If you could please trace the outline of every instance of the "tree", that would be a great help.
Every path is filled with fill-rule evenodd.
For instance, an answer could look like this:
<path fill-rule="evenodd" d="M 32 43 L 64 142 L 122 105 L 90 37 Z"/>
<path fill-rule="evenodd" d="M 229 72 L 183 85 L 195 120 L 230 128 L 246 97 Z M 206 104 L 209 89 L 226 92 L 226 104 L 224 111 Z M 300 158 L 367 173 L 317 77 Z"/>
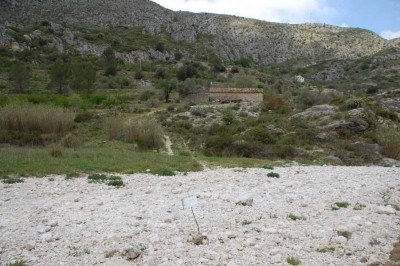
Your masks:
<path fill-rule="evenodd" d="M 115 76 L 117 72 L 117 62 L 114 51 L 111 47 L 107 47 L 109 48 L 105 49 L 102 55 L 103 64 L 105 69 L 105 75 L 107 76 L 112 75 L 110 76 Z"/>
<path fill-rule="evenodd" d="M 70 65 L 65 63 L 60 59 L 57 59 L 55 63 L 53 65 L 50 70 L 50 74 L 51 82 L 56 86 L 57 90 L 57 92 L 61 94 L 62 93 L 66 91 L 66 88 L 68 84 L 68 80 L 71 76 L 71 72 Z"/>
<path fill-rule="evenodd" d="M 163 92 L 164 98 L 166 103 L 169 102 L 171 92 L 176 89 L 177 85 L 177 83 L 176 79 L 172 79 L 168 80 L 162 80 L 157 84 L 157 88 L 161 89 Z"/>
<path fill-rule="evenodd" d="M 14 87 L 14 89 L 18 92 L 23 92 L 27 90 L 29 86 L 30 78 L 31 76 L 30 71 L 26 64 L 23 62 L 17 62 L 11 66 L 9 77 Z"/>
<path fill-rule="evenodd" d="M 189 96 L 187 95 L 193 94 L 204 91 L 209 87 L 209 83 L 207 80 L 201 79 L 186 79 L 185 81 L 181 82 L 179 82 L 177 87 L 179 92 L 179 95 L 182 97 Z"/>
<path fill-rule="evenodd" d="M 185 79 L 194 77 L 196 76 L 198 72 L 197 73 L 197 68 L 191 64 L 186 64 L 178 69 L 177 73 L 177 77 L 180 81 L 184 81 Z"/>
<path fill-rule="evenodd" d="M 214 53 L 211 53 L 209 57 L 209 62 L 213 69 L 213 71 L 218 72 L 222 72 L 226 70 L 226 69 L 223 64 L 221 59 Z"/>
<path fill-rule="evenodd" d="M 73 63 L 72 70 L 71 89 L 76 90 L 84 91 L 89 94 L 90 93 L 94 90 L 94 86 L 96 79 L 96 72 L 91 62 L 87 62 L 84 61 L 82 62 Z"/>

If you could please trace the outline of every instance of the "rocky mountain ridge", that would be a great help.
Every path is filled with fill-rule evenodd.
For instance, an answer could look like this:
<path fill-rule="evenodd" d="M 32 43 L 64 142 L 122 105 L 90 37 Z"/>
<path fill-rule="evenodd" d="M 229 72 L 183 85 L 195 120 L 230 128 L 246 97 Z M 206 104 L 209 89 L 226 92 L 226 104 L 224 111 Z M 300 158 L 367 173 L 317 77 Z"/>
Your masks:
<path fill-rule="evenodd" d="M 333 59 L 354 59 L 373 54 L 387 48 L 398 46 L 398 42 L 385 40 L 372 32 L 366 30 L 351 28 L 344 28 L 320 24 L 308 24 L 294 25 L 274 23 L 232 16 L 203 13 L 175 12 L 164 8 L 148 0 L 118 0 L 114 1 L 96 0 L 85 1 L 81 0 L 63 0 L 59 1 L 45 0 L 30 0 L 24 1 L 8 0 L 0 2 L 0 24 L 26 24 L 43 21 L 49 21 L 67 25 L 80 25 L 81 27 L 104 28 L 112 26 L 142 26 L 145 32 L 156 35 L 166 31 L 176 41 L 195 43 L 203 36 L 209 37 L 206 45 L 226 61 L 233 61 L 242 57 L 251 58 L 254 62 L 264 65 L 270 65 L 291 60 L 303 60 L 311 62 Z"/>

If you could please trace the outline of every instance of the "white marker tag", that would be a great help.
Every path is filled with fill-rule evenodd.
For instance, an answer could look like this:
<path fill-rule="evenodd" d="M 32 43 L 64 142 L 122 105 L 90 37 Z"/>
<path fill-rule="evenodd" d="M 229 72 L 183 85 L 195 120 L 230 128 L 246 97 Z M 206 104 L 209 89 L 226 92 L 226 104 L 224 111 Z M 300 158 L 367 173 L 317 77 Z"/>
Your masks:
<path fill-rule="evenodd" d="M 183 209 L 188 209 L 192 208 L 198 204 L 197 197 L 193 196 L 190 197 L 182 198 L 182 203 Z"/>

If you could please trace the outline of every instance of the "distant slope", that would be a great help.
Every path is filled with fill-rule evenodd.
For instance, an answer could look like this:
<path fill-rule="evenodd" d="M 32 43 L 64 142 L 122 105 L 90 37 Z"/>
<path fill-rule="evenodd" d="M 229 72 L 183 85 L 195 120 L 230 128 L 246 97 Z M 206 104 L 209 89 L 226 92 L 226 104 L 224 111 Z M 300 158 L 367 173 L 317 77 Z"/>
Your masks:
<path fill-rule="evenodd" d="M 29 23 L 47 20 L 55 22 L 91 27 L 123 26 L 134 25 L 143 26 L 146 31 L 152 34 L 157 34 L 164 30 L 170 33 L 175 40 L 187 42 L 197 42 L 201 36 L 208 36 L 206 44 L 222 58 L 227 61 L 233 61 L 243 57 L 251 58 L 254 62 L 267 65 L 293 60 L 307 60 L 311 62 L 332 59 L 352 59 L 374 54 L 380 50 L 397 45 L 392 41 L 386 41 L 370 31 L 360 29 L 346 28 L 317 24 L 294 25 L 273 23 L 251 19 L 247 19 L 238 17 L 203 13 L 197 14 L 186 12 L 174 12 L 147 0 L 116 0 L 112 1 L 102 0 L 61 0 L 57 1 L 49 0 L 2 0 L 0 4 L 0 24 L 11 23 Z"/>

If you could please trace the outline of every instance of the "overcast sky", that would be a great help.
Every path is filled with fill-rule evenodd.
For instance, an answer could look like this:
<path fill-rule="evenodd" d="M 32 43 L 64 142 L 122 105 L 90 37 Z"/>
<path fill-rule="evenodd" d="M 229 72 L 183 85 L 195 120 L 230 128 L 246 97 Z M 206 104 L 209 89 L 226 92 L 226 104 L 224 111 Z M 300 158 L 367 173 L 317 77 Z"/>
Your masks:
<path fill-rule="evenodd" d="M 293 23 L 301 23 L 314 22 L 325 23 L 334 25 L 356 27 L 368 29 L 373 31 L 387 39 L 391 39 L 400 37 L 400 0 L 151 0 L 165 7 L 177 11 L 206 12 L 213 13 L 234 15 L 274 22 Z"/>

